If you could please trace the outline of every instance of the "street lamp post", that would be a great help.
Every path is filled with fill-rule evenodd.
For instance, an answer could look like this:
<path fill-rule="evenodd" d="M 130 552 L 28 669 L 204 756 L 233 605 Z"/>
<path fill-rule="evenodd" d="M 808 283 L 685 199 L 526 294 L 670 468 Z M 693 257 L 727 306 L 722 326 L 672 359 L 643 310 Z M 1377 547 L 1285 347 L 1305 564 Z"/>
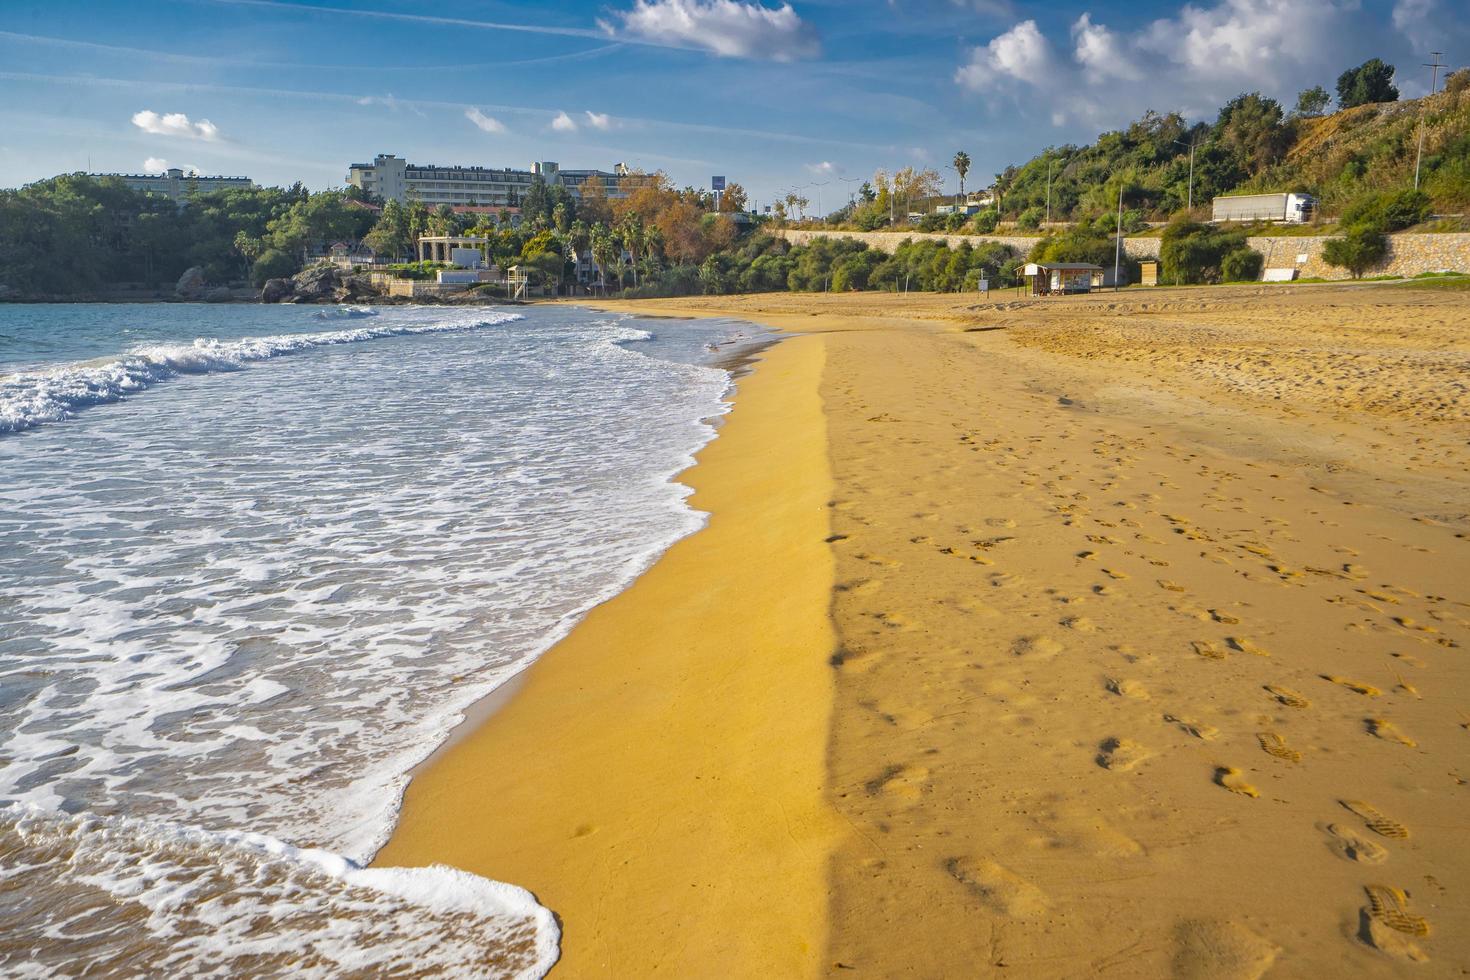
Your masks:
<path fill-rule="evenodd" d="M 1187 205 L 1188 210 L 1192 213 L 1193 209 L 1193 177 L 1196 146 L 1201 145 L 1192 137 L 1188 144 L 1181 140 L 1173 140 L 1172 142 L 1180 146 L 1188 145 L 1190 150 L 1189 167 Z"/>
<path fill-rule="evenodd" d="M 1055 160 L 1049 159 L 1046 195 L 1046 222 L 1049 226 L 1051 222 L 1050 201 L 1051 196 L 1052 172 Z"/>

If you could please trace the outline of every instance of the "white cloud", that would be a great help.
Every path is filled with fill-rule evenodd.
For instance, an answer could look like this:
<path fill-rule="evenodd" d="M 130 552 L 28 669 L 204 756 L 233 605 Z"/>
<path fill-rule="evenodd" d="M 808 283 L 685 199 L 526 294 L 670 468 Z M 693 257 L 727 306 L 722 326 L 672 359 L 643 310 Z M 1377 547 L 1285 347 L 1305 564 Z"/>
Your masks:
<path fill-rule="evenodd" d="M 175 136 L 210 141 L 216 141 L 219 137 L 218 128 L 206 118 L 193 123 L 185 113 L 160 114 L 150 110 L 142 110 L 132 116 L 131 121 L 137 127 L 147 132 L 159 135 Z"/>
<path fill-rule="evenodd" d="M 1341 36 L 1349 32 L 1349 20 L 1358 0 L 1219 0 L 1212 6 L 1183 5 L 1174 16 L 1156 20 L 1134 33 L 1118 33 L 1084 12 L 1071 24 L 1071 51 L 1055 48 L 1033 20 L 1023 21 L 971 52 L 968 61 L 955 70 L 955 82 L 964 88 L 1029 104 L 1041 95 L 1054 125 L 1080 122 L 1115 127 L 1149 109 L 1177 110 L 1195 118 L 1209 117 L 1225 99 L 1252 89 L 1289 102 L 1296 90 L 1337 75 Z M 1397 0 L 1401 5 L 1432 3 L 1437 0 Z"/>
<path fill-rule="evenodd" d="M 772 9 L 759 2 L 739 0 L 636 0 L 633 9 L 614 13 L 621 21 L 621 31 L 604 21 L 603 27 L 615 36 L 626 36 L 651 42 L 706 50 L 721 56 L 789 61 L 814 57 L 821 51 L 814 29 L 799 17 L 788 2 Z"/>
<path fill-rule="evenodd" d="M 1090 13 L 1083 13 L 1073 25 L 1074 57 L 1091 81 L 1097 82 L 1110 78 L 1134 81 L 1141 79 L 1142 75 L 1134 61 L 1124 52 L 1116 35 L 1104 25 L 1092 23 Z"/>
<path fill-rule="evenodd" d="M 1008 0 L 951 0 L 954 6 L 973 10 L 980 14 L 1000 18 L 1006 18 L 1013 17 L 1015 12 L 1014 5 Z"/>
<path fill-rule="evenodd" d="M 610 130 L 613 124 L 610 115 L 603 113 L 597 113 L 587 109 L 584 113 L 587 121 L 587 124 L 596 129 L 604 131 Z"/>
<path fill-rule="evenodd" d="M 1427 49 L 1445 37 L 1442 27 L 1432 22 L 1437 4 L 1436 0 L 1397 0 L 1392 11 L 1392 21 L 1394 28 L 1420 48 Z"/>
<path fill-rule="evenodd" d="M 806 169 L 814 175 L 823 176 L 828 176 L 840 173 L 842 168 L 829 161 L 821 161 L 820 163 L 806 164 Z"/>
<path fill-rule="evenodd" d="M 144 161 L 143 168 L 146 173 L 164 173 L 168 168 L 168 162 L 165 158 L 149 157 Z"/>
<path fill-rule="evenodd" d="M 576 132 L 578 128 L 577 123 L 564 111 L 559 111 L 550 124 L 552 131 L 567 133 Z"/>
<path fill-rule="evenodd" d="M 501 134 L 508 132 L 506 126 L 498 120 L 485 114 L 478 107 L 470 107 L 464 111 L 465 117 L 481 130 L 488 133 Z"/>
<path fill-rule="evenodd" d="M 969 62 L 958 69 L 955 78 L 960 85 L 975 91 L 981 91 L 1006 80 L 1017 80 L 1039 86 L 1050 79 L 1055 58 L 1049 43 L 1041 33 L 1034 20 L 1026 20 L 1017 24 L 982 47 L 973 47 Z"/>

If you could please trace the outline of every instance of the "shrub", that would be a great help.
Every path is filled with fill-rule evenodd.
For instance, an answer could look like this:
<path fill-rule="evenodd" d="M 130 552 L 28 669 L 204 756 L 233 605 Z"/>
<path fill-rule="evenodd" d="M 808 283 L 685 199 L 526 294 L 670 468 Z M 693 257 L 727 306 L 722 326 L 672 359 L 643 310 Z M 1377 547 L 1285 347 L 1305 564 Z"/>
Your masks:
<path fill-rule="evenodd" d="M 1428 219 L 1431 212 L 1431 200 L 1423 190 L 1405 189 L 1399 191 L 1381 192 L 1367 195 L 1357 200 L 1342 212 L 1340 221 L 1343 226 L 1374 225 L 1383 231 L 1392 232 L 1418 224 Z"/>
<path fill-rule="evenodd" d="M 1463 91 L 1470 90 L 1470 68 L 1463 68 L 1446 76 L 1442 91 L 1453 94 L 1457 94 Z"/>
<path fill-rule="evenodd" d="M 278 249 L 267 249 L 253 263 L 251 273 L 252 282 L 258 287 L 263 286 L 268 279 L 290 276 L 297 271 L 299 264 L 292 256 Z"/>
<path fill-rule="evenodd" d="M 1389 244 L 1387 236 L 1379 226 L 1372 224 L 1360 224 L 1348 228 L 1342 236 L 1329 239 L 1324 243 L 1323 258 L 1328 264 L 1348 270 L 1354 279 L 1361 278 L 1366 271 L 1382 262 L 1387 255 Z"/>
<path fill-rule="evenodd" d="M 1039 228 L 1044 215 L 1043 208 L 1033 207 L 1023 212 L 1019 217 L 1017 223 L 1020 228 L 1028 230 Z"/>
<path fill-rule="evenodd" d="M 990 234 L 994 232 L 998 223 L 997 213 L 991 209 L 977 213 L 972 222 L 973 234 Z"/>
<path fill-rule="evenodd" d="M 1259 280 L 1263 268 L 1264 258 L 1261 253 L 1248 247 L 1242 246 L 1231 251 L 1224 256 L 1221 263 L 1221 274 L 1224 281 L 1230 282 L 1255 281 Z"/>
<path fill-rule="evenodd" d="M 944 228 L 946 216 L 931 213 L 923 216 L 918 223 L 918 230 L 925 232 L 938 232 Z"/>
<path fill-rule="evenodd" d="M 1209 283 L 1221 281 L 1225 256 L 1245 248 L 1245 235 L 1239 231 L 1228 231 L 1209 225 L 1184 220 L 1171 223 L 1164 231 L 1160 248 L 1161 271 L 1165 280 L 1174 283 Z"/>

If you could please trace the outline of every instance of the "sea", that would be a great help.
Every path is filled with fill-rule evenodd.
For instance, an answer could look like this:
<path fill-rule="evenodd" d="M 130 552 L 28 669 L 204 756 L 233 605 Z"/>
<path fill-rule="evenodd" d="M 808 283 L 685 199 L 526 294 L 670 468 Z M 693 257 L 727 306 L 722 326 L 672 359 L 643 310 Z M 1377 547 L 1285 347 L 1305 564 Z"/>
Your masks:
<path fill-rule="evenodd" d="M 542 976 L 557 960 L 557 919 L 522 888 L 448 868 L 377 868 L 368 863 L 392 831 L 410 771 L 442 744 L 472 706 L 532 662 L 594 606 L 622 590 L 666 548 L 704 523 L 675 477 L 713 436 L 733 383 L 724 358 L 759 337 L 747 323 L 648 320 L 572 307 L 332 307 L 160 304 L 0 305 L 0 976 Z"/>

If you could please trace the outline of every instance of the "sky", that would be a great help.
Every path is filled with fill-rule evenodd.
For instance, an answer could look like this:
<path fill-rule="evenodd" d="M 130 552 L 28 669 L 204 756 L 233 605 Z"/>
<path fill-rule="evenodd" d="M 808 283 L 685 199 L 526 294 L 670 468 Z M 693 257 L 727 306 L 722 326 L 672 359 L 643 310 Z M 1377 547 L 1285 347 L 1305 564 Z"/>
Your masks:
<path fill-rule="evenodd" d="M 1207 120 L 1232 96 L 1256 89 L 1291 106 L 1300 90 L 1320 83 L 1331 92 L 1339 72 L 1376 55 L 1393 64 L 1405 98 L 1427 93 L 1433 49 L 1453 68 L 1470 63 L 1470 21 L 1461 0 L 1142 0 L 1130 3 L 1002 0 L 624 0 L 548 4 L 499 0 L 47 0 L 0 0 L 0 188 L 77 170 L 138 173 L 173 166 L 251 178 L 263 185 L 343 186 L 349 164 L 393 152 L 415 163 L 525 168 L 538 159 L 570 168 L 610 168 L 616 163 L 667 172 L 676 184 L 707 187 L 715 174 L 744 185 L 758 206 L 793 188 L 830 212 L 879 167 L 934 166 L 953 190 L 959 182 L 949 163 L 960 149 L 973 159 L 968 187 L 985 187 L 997 172 L 1054 145 L 1084 143 L 1153 109 Z"/>

